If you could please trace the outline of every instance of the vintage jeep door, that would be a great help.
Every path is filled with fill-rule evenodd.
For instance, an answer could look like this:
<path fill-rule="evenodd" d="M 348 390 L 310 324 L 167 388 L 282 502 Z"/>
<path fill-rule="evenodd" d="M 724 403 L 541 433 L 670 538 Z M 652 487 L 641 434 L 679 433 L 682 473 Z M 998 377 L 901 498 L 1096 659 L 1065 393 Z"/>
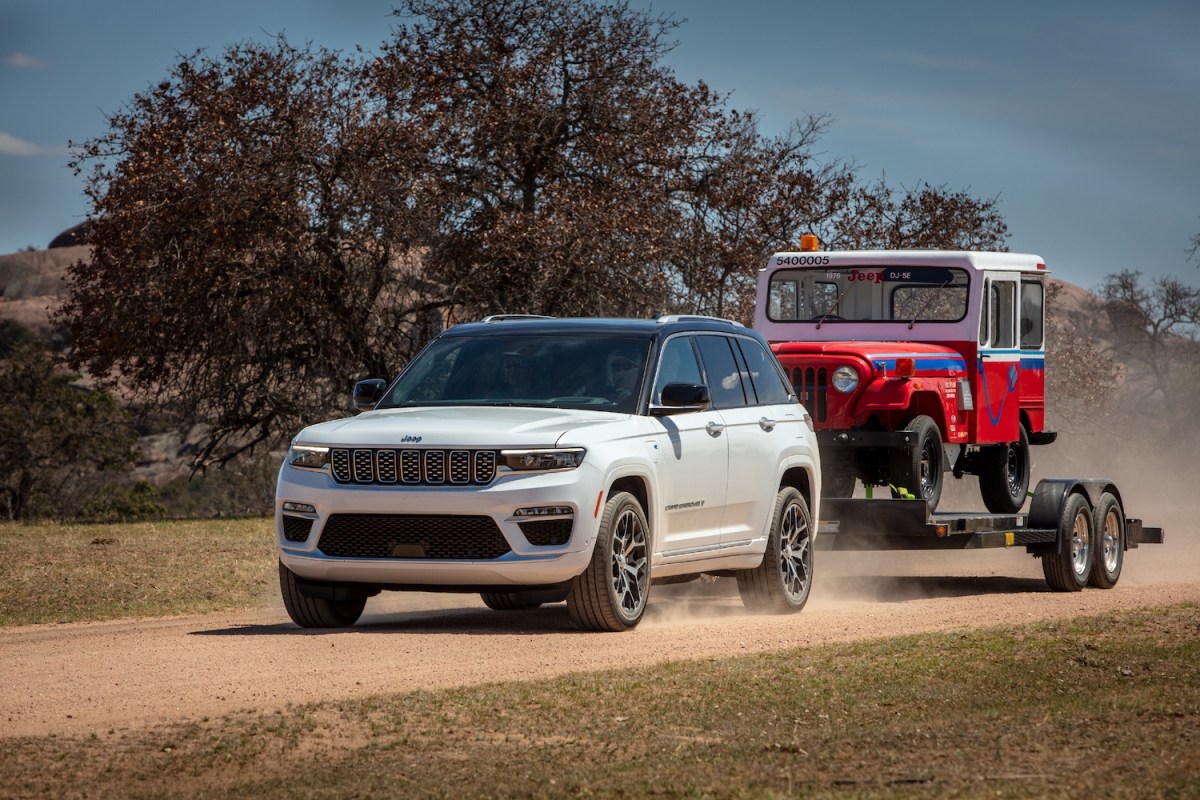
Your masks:
<path fill-rule="evenodd" d="M 973 443 L 1013 442 L 1019 438 L 1020 386 L 1021 351 L 1019 346 L 1017 325 L 1020 281 L 1018 272 L 985 272 L 980 318 L 979 344 L 975 360 L 969 367 L 975 408 L 971 420 L 971 439 Z"/>

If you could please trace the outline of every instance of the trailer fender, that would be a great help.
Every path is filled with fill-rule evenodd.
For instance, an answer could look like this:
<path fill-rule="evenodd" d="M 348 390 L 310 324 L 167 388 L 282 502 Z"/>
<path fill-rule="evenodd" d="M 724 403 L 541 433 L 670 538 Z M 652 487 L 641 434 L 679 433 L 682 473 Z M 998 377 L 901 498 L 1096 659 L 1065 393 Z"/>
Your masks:
<path fill-rule="evenodd" d="M 1057 529 L 1064 505 L 1073 494 L 1080 494 L 1085 497 L 1090 508 L 1094 508 L 1099 504 L 1101 496 L 1107 492 L 1115 497 L 1125 517 L 1123 501 L 1119 490 L 1111 480 L 1095 478 L 1047 478 L 1039 481 L 1033 493 L 1027 523 L 1029 528 L 1042 528 Z M 1060 552 L 1066 542 L 1063 532 L 1059 530 L 1056 544 L 1053 548 L 1053 552 Z"/>

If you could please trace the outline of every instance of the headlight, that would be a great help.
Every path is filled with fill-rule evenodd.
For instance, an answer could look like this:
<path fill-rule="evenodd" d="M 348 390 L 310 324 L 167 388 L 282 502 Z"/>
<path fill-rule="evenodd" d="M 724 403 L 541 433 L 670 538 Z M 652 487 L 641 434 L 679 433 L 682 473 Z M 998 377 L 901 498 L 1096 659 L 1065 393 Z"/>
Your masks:
<path fill-rule="evenodd" d="M 857 388 L 859 381 L 859 376 L 857 370 L 849 366 L 841 366 L 834 371 L 832 377 L 832 383 L 835 389 L 840 392 L 846 394 L 853 392 Z"/>
<path fill-rule="evenodd" d="M 289 466 L 306 469 L 325 469 L 329 463 L 329 448 L 298 445 L 294 445 L 289 448 L 287 460 Z"/>
<path fill-rule="evenodd" d="M 582 463 L 586 450 L 582 448 L 571 448 L 567 449 L 521 450 L 511 450 L 501 451 L 501 458 L 504 464 L 512 470 L 523 471 L 536 471 L 567 470 L 576 468 Z"/>

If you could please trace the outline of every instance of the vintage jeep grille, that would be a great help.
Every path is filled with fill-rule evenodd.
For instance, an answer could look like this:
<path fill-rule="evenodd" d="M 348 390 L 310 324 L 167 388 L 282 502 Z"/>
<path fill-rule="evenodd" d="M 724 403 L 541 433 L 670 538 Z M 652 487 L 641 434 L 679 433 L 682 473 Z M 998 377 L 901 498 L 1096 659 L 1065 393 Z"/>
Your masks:
<path fill-rule="evenodd" d="M 307 518 L 285 515 L 283 515 L 283 522 L 284 536 L 287 541 L 300 543 L 307 541 L 314 520 Z"/>
<path fill-rule="evenodd" d="M 793 387 L 800 401 L 817 422 L 825 422 L 828 417 L 827 397 L 828 393 L 828 370 L 824 367 L 810 367 L 796 368 L 793 372 Z"/>
<path fill-rule="evenodd" d="M 510 551 L 510 547 L 492 518 L 488 516 L 360 514 L 336 514 L 329 517 L 319 539 L 318 550 L 328 556 L 354 558 L 405 558 L 483 560 L 499 558 Z"/>
<path fill-rule="evenodd" d="M 522 532 L 531 544 L 539 546 L 563 545 L 569 540 L 573 525 L 573 519 L 557 519 L 520 522 L 519 526 Z"/>
<path fill-rule="evenodd" d="M 498 455 L 495 450 L 389 449 L 347 449 L 331 449 L 330 458 L 332 475 L 337 482 L 342 484 L 409 485 L 486 485 L 494 479 L 497 471 Z"/>

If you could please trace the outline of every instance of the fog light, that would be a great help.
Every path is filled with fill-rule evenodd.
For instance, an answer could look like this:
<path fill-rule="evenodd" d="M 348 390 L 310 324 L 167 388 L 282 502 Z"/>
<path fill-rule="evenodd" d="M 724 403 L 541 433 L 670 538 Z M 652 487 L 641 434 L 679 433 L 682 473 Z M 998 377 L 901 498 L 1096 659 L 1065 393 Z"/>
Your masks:
<path fill-rule="evenodd" d="M 298 513 L 315 514 L 316 510 L 314 506 L 309 504 L 287 501 L 282 504 L 282 511 Z"/>
<path fill-rule="evenodd" d="M 574 512 L 572 507 L 564 506 L 546 506 L 544 507 L 529 507 L 516 509 L 513 513 L 513 517 L 538 517 L 561 516 L 572 516 Z"/>

